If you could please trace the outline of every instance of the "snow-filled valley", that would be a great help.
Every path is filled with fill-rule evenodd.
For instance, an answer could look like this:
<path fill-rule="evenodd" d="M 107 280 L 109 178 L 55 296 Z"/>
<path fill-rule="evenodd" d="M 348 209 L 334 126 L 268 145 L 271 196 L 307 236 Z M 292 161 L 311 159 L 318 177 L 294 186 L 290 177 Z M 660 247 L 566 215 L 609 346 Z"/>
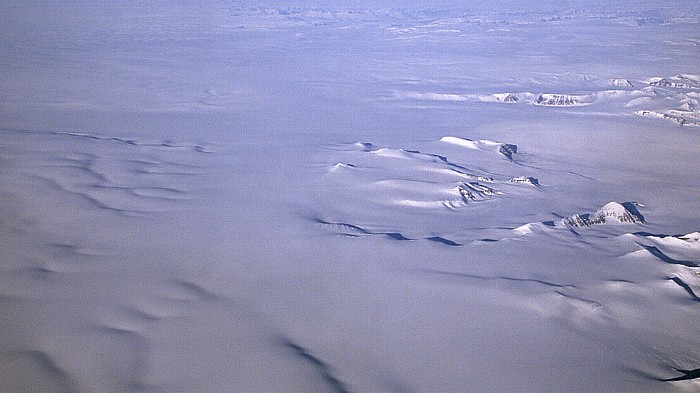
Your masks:
<path fill-rule="evenodd" d="M 426 3 L 353 1 L 343 6 L 320 1 L 216 2 L 195 6 L 182 3 L 29 2 L 0 4 L 0 283 L 0 392 L 610 392 L 692 392 L 700 389 L 700 188 L 700 5 L 691 1 L 562 2 L 486 2 L 458 8 L 448 2 Z"/>

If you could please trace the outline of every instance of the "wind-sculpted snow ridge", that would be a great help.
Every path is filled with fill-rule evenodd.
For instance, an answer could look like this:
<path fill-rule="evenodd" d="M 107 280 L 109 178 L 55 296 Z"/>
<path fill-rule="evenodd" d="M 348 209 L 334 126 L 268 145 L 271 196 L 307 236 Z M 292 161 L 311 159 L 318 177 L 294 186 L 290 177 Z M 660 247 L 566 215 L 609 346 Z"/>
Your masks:
<path fill-rule="evenodd" d="M 320 358 L 314 355 L 306 348 L 287 338 L 283 338 L 281 341 L 281 345 L 285 348 L 289 349 L 298 357 L 303 360 L 315 369 L 321 379 L 328 384 L 331 392 L 342 393 L 348 393 L 350 392 L 344 383 L 335 376 L 332 367 Z"/>
<path fill-rule="evenodd" d="M 573 107 L 588 106 L 597 102 L 599 98 L 597 93 L 576 95 L 572 94 L 565 94 L 543 93 L 536 94 L 528 92 L 510 92 L 506 93 L 496 93 L 488 95 L 476 94 L 432 93 L 397 93 L 393 96 L 400 99 L 409 99 L 421 101 L 479 102 L 490 103 L 518 104 L 530 104 L 543 107 Z M 601 91 L 604 95 L 605 91 Z"/>
<path fill-rule="evenodd" d="M 652 78 L 646 81 L 650 86 L 671 88 L 672 89 L 680 89 L 684 90 L 693 89 L 700 89 L 700 75 L 684 74 L 680 74 L 675 76 L 666 78 L 664 77 L 660 77 Z"/>
<path fill-rule="evenodd" d="M 488 95 L 478 94 L 469 94 L 464 96 L 469 100 L 487 103 L 498 103 L 513 104 L 532 103 L 536 99 L 537 95 L 529 92 L 506 92 L 502 93 L 496 93 Z"/>
<path fill-rule="evenodd" d="M 681 304 L 696 305 L 700 300 L 700 252 L 699 233 L 695 232 L 685 235 L 678 235 L 672 236 L 651 234 L 644 232 L 639 232 L 632 234 L 628 234 L 637 246 L 637 250 L 624 255 L 623 257 L 638 260 L 644 258 L 651 258 L 663 264 L 667 282 L 672 283 L 675 290 L 675 296 Z M 697 378 L 696 375 L 691 378 L 682 377 L 663 379 L 657 379 L 663 381 L 676 381 Z"/>
<path fill-rule="evenodd" d="M 0 2 L 0 128 L 0 392 L 590 392 L 697 392 L 700 351 L 700 270 L 697 151 L 700 134 L 666 119 L 633 115 L 641 110 L 681 117 L 686 124 L 700 119 L 700 78 L 679 71 L 698 69 L 698 0 L 625 2 L 467 2 L 352 1 L 344 5 L 318 1 L 111 2 L 80 0 L 39 2 Z M 563 223 L 565 216 L 578 212 L 590 222 L 604 203 L 633 198 L 643 201 L 644 223 L 618 223 L 617 208 L 603 215 L 606 223 L 576 228 Z M 20 132 L 8 128 L 47 130 Z"/>
<path fill-rule="evenodd" d="M 695 232 L 680 236 L 678 238 L 685 241 L 700 244 L 700 232 Z"/>
<path fill-rule="evenodd" d="M 517 94 L 511 93 L 502 93 L 500 94 L 494 94 L 493 96 L 496 100 L 497 101 L 507 103 L 516 103 L 520 101 L 521 99 Z"/>
<path fill-rule="evenodd" d="M 610 202 L 591 213 L 566 217 L 555 212 L 590 202 L 591 196 L 576 198 L 598 184 L 595 178 L 575 175 L 561 169 L 562 161 L 549 162 L 530 152 L 530 146 L 517 146 L 486 139 L 445 136 L 431 142 L 417 142 L 412 146 L 385 146 L 367 143 L 335 146 L 321 155 L 325 169 L 340 162 L 349 164 L 342 171 L 322 172 L 318 189 L 324 202 L 313 207 L 320 238 L 331 233 L 341 244 L 383 246 L 405 256 L 406 266 L 420 265 L 424 254 L 429 264 L 443 265 L 417 268 L 432 284 L 445 285 L 453 292 L 459 289 L 501 300 L 514 310 L 527 310 L 566 325 L 570 329 L 608 340 L 610 329 L 636 333 L 630 342 L 646 342 L 648 336 L 661 337 L 666 333 L 637 326 L 640 315 L 646 315 L 648 304 L 671 304 L 692 309 L 700 303 L 700 277 L 698 273 L 700 235 L 665 236 L 643 233 L 658 224 L 646 222 L 646 207 L 632 202 Z M 656 367 L 647 379 L 660 383 L 684 383 L 684 379 Z M 432 260 L 441 253 L 446 253 L 449 262 Z M 646 360 L 630 368 L 637 370 L 647 366 L 650 361 Z M 501 148 L 508 147 L 512 160 L 506 160 Z M 680 370 L 693 370 L 697 366 L 681 364 Z M 683 356 L 670 349 L 668 357 Z M 694 318 L 680 312 L 686 321 Z M 569 187 L 578 187 L 577 191 L 563 190 Z"/>
<path fill-rule="evenodd" d="M 662 78 L 660 78 L 653 81 L 650 81 L 649 84 L 650 86 L 663 87 L 669 87 L 675 89 L 686 89 L 690 88 L 690 86 L 684 83 L 675 81 L 672 81 L 668 79 Z"/>
<path fill-rule="evenodd" d="M 700 302 L 700 297 L 698 297 L 691 285 L 690 285 L 686 282 L 680 277 L 676 276 L 671 276 L 670 275 L 669 280 L 681 287 L 690 296 L 692 300 L 696 302 Z"/>
<path fill-rule="evenodd" d="M 394 98 L 412 100 L 431 102 L 464 102 L 462 103 L 474 102 L 512 104 L 529 104 L 541 107 L 579 107 L 588 106 L 597 103 L 603 97 L 608 97 L 617 91 L 602 91 L 590 94 L 570 94 L 540 93 L 536 94 L 529 92 L 512 92 L 488 94 L 489 95 L 479 94 L 432 93 L 395 93 Z M 636 93 L 623 90 L 619 91 L 632 95 Z"/>
<path fill-rule="evenodd" d="M 615 78 L 611 80 L 611 84 L 616 87 L 634 87 L 633 83 L 627 79 L 621 78 Z"/>
<path fill-rule="evenodd" d="M 80 391 L 76 382 L 70 372 L 64 368 L 49 354 L 43 351 L 37 350 L 27 350 L 3 355 L 8 356 L 11 360 L 11 366 L 6 366 L 11 370 L 16 369 L 19 373 L 21 367 L 32 369 L 37 369 L 45 374 L 46 381 L 44 381 L 43 391 L 62 392 L 68 393 Z"/>
<path fill-rule="evenodd" d="M 644 105 L 648 108 L 636 110 L 634 113 L 640 116 L 670 121 L 682 126 L 700 126 L 700 76 L 689 74 L 681 74 L 676 76 L 667 78 L 653 78 L 642 82 L 649 86 L 643 90 L 650 94 L 641 102 L 637 99 L 629 102 L 628 106 Z"/>
<path fill-rule="evenodd" d="M 209 145 L 182 143 L 170 141 L 143 141 L 134 139 L 78 133 L 52 132 L 16 132 L 11 135 L 18 138 L 28 138 L 36 134 L 43 136 L 45 145 L 40 149 L 26 152 L 31 161 L 25 167 L 28 176 L 42 183 L 51 190 L 72 195 L 93 207 L 120 214 L 131 215 L 140 215 L 175 210 L 184 206 L 195 198 L 190 188 L 192 179 L 197 179 L 202 173 L 202 168 L 197 162 L 196 155 L 214 152 Z M 52 148 L 70 144 L 71 148 L 67 151 Z"/>
<path fill-rule="evenodd" d="M 413 240 L 400 233 L 391 231 L 369 230 L 357 225 L 353 224 L 326 221 L 318 218 L 316 218 L 311 221 L 313 221 L 333 229 L 334 232 L 338 235 L 350 237 L 360 237 L 378 235 L 385 236 L 394 240 L 407 241 Z"/>
<path fill-rule="evenodd" d="M 418 238 L 408 237 L 399 232 L 387 230 L 383 231 L 378 229 L 372 230 L 353 224 L 326 221 L 318 218 L 313 218 L 312 221 L 322 225 L 330 230 L 336 235 L 344 237 L 357 238 L 375 236 L 383 237 L 391 240 L 400 242 L 407 241 L 425 240 L 453 247 L 460 247 L 464 245 L 444 237 L 437 235 L 431 235 Z"/>
<path fill-rule="evenodd" d="M 141 140 L 133 138 L 128 138 L 112 136 L 106 136 L 84 133 L 60 132 L 49 132 L 49 134 L 57 135 L 61 136 L 61 135 L 83 139 L 90 140 L 113 142 L 121 143 L 129 145 L 152 149 L 163 150 L 190 150 L 201 153 L 210 153 L 214 152 L 214 148 L 212 144 L 198 143 L 194 143 L 176 142 L 171 140 L 153 141 Z"/>
<path fill-rule="evenodd" d="M 450 136 L 447 136 L 440 139 L 440 141 L 451 144 L 472 149 L 483 149 L 494 150 L 511 160 L 513 160 L 513 155 L 517 153 L 517 145 L 497 142 L 486 140 L 481 140 L 475 141 L 468 139 Z"/>
<path fill-rule="evenodd" d="M 632 203 L 626 203 L 622 204 L 615 202 L 610 202 L 591 215 L 587 214 L 582 215 L 576 214 L 564 219 L 564 223 L 569 226 L 576 228 L 581 227 L 586 227 L 594 225 L 607 224 L 631 223 L 636 224 L 645 222 L 643 217 Z"/>
<path fill-rule="evenodd" d="M 646 223 L 644 216 L 637 210 L 638 203 L 628 202 L 623 203 L 611 202 L 598 209 L 595 213 L 577 214 L 565 217 L 557 221 L 552 220 L 539 222 L 531 222 L 512 229 L 516 236 L 530 235 L 539 234 L 549 236 L 559 237 L 565 232 L 569 232 L 577 236 L 586 236 L 586 231 L 578 230 L 591 227 L 605 227 L 609 229 L 625 230 L 631 228 L 629 225 L 638 225 Z M 606 236 L 596 232 L 596 236 Z"/>
<path fill-rule="evenodd" d="M 451 136 L 447 136 L 429 143 L 422 149 L 389 147 L 367 142 L 336 146 L 328 148 L 324 174 L 321 179 L 324 185 L 320 189 L 329 191 L 333 197 L 322 197 L 328 210 L 322 210 L 312 216 L 328 217 L 333 219 L 311 219 L 336 234 L 346 237 L 365 238 L 377 235 L 395 240 L 427 240 L 450 246 L 460 246 L 475 241 L 489 241 L 491 233 L 457 238 L 453 232 L 439 229 L 443 224 L 429 224 L 441 219 L 463 220 L 473 226 L 477 221 L 461 215 L 479 214 L 482 209 L 496 209 L 503 203 L 510 204 L 525 196 L 536 196 L 542 189 L 538 179 L 532 176 L 522 176 L 523 165 L 518 162 L 519 149 L 516 145 L 483 139 L 477 140 Z M 401 217 L 411 213 L 430 216 L 424 225 L 408 225 Z M 387 221 L 373 215 L 368 217 L 352 206 L 365 206 L 368 211 L 380 211 L 391 216 Z M 495 238 L 501 239 L 509 236 L 501 229 Z M 346 212 L 340 216 L 336 212 Z"/>
<path fill-rule="evenodd" d="M 481 197 L 498 195 L 503 193 L 497 191 L 490 187 L 481 184 L 477 182 L 463 182 L 459 187 L 459 191 L 461 196 L 466 200 L 476 200 L 477 198 L 475 194 Z"/>
<path fill-rule="evenodd" d="M 671 113 L 665 113 L 648 110 L 641 110 L 634 113 L 641 116 L 666 120 L 671 121 L 679 125 L 684 126 L 700 126 L 700 120 L 696 119 L 692 119 L 692 117 L 697 117 L 699 113 L 697 112 L 691 112 L 671 111 Z"/>
<path fill-rule="evenodd" d="M 634 235 L 637 237 L 637 244 L 645 250 L 663 261 L 670 264 L 685 266 L 691 268 L 700 267 L 700 232 L 694 232 L 684 235 L 678 235 L 670 236 L 650 234 L 641 232 Z M 694 274 L 700 278 L 700 270 L 695 269 Z"/>
<path fill-rule="evenodd" d="M 401 99 L 409 99 L 421 101 L 434 101 L 457 102 L 461 102 L 469 100 L 469 97 L 464 95 L 447 93 L 416 93 L 411 92 L 407 93 L 396 93 L 394 97 Z"/>

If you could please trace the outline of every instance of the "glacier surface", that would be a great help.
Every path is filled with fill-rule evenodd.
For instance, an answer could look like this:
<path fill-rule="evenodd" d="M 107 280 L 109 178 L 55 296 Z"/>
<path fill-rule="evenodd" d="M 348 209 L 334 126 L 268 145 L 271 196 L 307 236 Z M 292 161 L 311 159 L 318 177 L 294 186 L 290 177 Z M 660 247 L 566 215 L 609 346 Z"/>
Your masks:
<path fill-rule="evenodd" d="M 0 4 L 0 350 L 0 392 L 541 392 L 691 392 L 700 390 L 700 240 L 700 212 L 698 159 L 700 106 L 699 6 L 695 1 L 485 2 L 474 3 L 353 0 L 341 5 L 320 0 L 243 2 L 54 2 L 33 0 Z"/>

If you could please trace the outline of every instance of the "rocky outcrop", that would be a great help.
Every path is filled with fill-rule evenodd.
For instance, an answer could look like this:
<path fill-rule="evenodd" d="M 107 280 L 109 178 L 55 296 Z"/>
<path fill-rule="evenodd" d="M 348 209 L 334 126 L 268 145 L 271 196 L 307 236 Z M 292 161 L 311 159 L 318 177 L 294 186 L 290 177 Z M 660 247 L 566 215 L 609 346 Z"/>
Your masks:
<path fill-rule="evenodd" d="M 517 177 L 510 180 L 510 182 L 517 183 L 524 183 L 532 185 L 538 187 L 540 186 L 537 178 L 530 177 L 520 176 L 522 177 Z"/>
<path fill-rule="evenodd" d="M 458 188 L 460 194 L 463 202 L 467 203 L 481 199 L 486 197 L 493 196 L 500 194 L 500 193 L 492 188 L 482 184 L 478 182 L 463 182 Z"/>
<path fill-rule="evenodd" d="M 642 110 L 634 112 L 635 114 L 646 117 L 656 118 L 671 121 L 676 123 L 682 126 L 700 126 L 700 122 L 694 119 L 695 115 L 695 112 L 688 112 L 681 115 L 681 111 L 675 111 L 675 114 L 662 113 L 648 110 Z"/>
<path fill-rule="evenodd" d="M 511 144 L 501 144 L 499 147 L 499 153 L 505 156 L 509 159 L 511 160 L 513 159 L 513 155 L 517 153 L 517 145 Z"/>
<path fill-rule="evenodd" d="M 692 87 L 688 84 L 683 82 L 664 78 L 659 79 L 648 83 L 650 86 L 663 87 L 678 89 L 688 89 Z"/>
<path fill-rule="evenodd" d="M 595 95 L 578 95 L 556 94 L 550 94 L 542 93 L 537 96 L 533 103 L 534 105 L 545 106 L 579 106 L 591 104 L 595 99 Z"/>
<path fill-rule="evenodd" d="M 632 204 L 628 204 L 627 207 L 622 204 L 615 202 L 610 202 L 598 210 L 593 216 L 592 223 L 596 224 L 609 222 L 630 223 L 643 223 L 644 219 Z"/>
<path fill-rule="evenodd" d="M 611 80 L 611 84 L 614 86 L 619 87 L 633 87 L 633 85 L 629 80 L 621 78 L 616 78 Z"/>
<path fill-rule="evenodd" d="M 565 224 L 572 227 L 586 227 L 594 225 L 607 224 L 632 223 L 635 224 L 644 223 L 644 218 L 631 203 L 621 204 L 617 202 L 610 202 L 596 211 L 595 213 L 582 215 L 576 214 L 564 219 Z"/>

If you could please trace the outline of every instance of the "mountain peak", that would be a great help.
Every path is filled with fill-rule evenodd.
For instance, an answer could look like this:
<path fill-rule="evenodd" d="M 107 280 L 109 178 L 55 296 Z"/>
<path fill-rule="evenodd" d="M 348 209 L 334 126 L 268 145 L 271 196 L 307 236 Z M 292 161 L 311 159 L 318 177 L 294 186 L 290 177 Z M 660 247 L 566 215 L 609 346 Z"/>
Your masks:
<path fill-rule="evenodd" d="M 591 215 L 587 214 L 582 215 L 576 214 L 564 219 L 565 224 L 574 227 L 585 227 L 593 225 L 623 223 L 645 223 L 644 217 L 637 210 L 633 203 L 620 203 L 612 201 L 606 204 Z"/>

